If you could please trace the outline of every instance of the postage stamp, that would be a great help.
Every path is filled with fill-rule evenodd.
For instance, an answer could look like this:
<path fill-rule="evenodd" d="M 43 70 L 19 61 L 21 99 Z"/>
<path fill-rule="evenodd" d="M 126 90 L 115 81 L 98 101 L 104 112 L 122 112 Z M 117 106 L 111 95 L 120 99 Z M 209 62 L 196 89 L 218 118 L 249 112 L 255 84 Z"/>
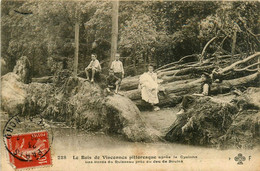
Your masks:
<path fill-rule="evenodd" d="M 23 134 L 14 135 L 9 139 L 7 139 L 7 147 L 9 152 L 9 156 L 10 162 L 14 167 L 18 169 L 23 168 L 34 167 L 38 166 L 51 165 L 50 145 L 49 143 L 48 136 L 48 132 L 46 131 L 41 131 L 43 132 L 38 132 Z"/>
<path fill-rule="evenodd" d="M 52 165 L 51 154 L 50 150 L 51 144 L 53 140 L 52 131 L 44 121 L 43 118 L 36 117 L 24 118 L 20 117 L 16 115 L 9 120 L 5 126 L 3 133 L 4 143 L 9 156 L 9 161 L 12 166 L 16 169 L 28 168 Z"/>

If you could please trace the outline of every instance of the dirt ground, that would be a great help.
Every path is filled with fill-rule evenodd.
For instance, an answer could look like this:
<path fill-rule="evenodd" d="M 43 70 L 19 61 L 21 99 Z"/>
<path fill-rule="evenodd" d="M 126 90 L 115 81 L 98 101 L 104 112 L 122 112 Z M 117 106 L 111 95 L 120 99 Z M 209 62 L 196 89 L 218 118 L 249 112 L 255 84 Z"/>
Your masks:
<path fill-rule="evenodd" d="M 152 127 L 161 132 L 162 135 L 164 135 L 168 132 L 170 127 L 174 122 L 176 119 L 176 115 L 178 112 L 180 108 L 180 104 L 176 106 L 171 108 L 161 108 L 161 110 L 157 111 L 145 111 L 141 112 L 142 114 L 143 119 L 146 123 L 151 125 Z M 235 96 L 230 94 L 222 94 L 220 95 L 211 97 L 215 100 L 214 101 L 218 102 L 227 103 L 231 101 Z"/>
<path fill-rule="evenodd" d="M 176 118 L 176 114 L 179 110 L 178 106 L 173 108 L 162 108 L 161 110 L 157 111 L 147 111 L 141 112 L 143 118 L 146 123 L 151 125 L 154 128 L 162 133 L 162 135 L 165 135 L 165 132 L 166 134 L 170 126 L 172 125 Z"/>

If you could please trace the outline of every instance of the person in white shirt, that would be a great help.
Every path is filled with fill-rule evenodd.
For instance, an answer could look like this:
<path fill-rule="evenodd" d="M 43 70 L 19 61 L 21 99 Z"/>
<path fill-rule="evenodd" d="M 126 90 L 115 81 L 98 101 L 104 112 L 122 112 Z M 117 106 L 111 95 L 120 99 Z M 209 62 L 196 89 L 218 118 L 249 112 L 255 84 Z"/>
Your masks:
<path fill-rule="evenodd" d="M 181 107 L 180 111 L 177 114 L 177 115 L 185 113 L 187 111 L 189 104 L 190 104 L 196 99 L 199 97 L 210 96 L 211 87 L 212 81 L 209 74 L 205 72 L 203 72 L 201 76 L 201 84 L 200 93 L 195 93 L 191 95 L 185 95 L 182 100 Z"/>
<path fill-rule="evenodd" d="M 139 80 L 139 90 L 141 90 L 141 94 L 142 100 L 143 100 L 151 104 L 152 105 L 154 110 L 157 111 L 161 109 L 157 106 L 156 106 L 159 102 L 158 95 L 159 87 L 157 77 L 157 75 L 154 71 L 153 73 L 154 68 L 153 65 L 149 65 L 148 68 L 148 72 L 143 73 L 140 77 Z"/>
<path fill-rule="evenodd" d="M 95 75 L 101 72 L 101 66 L 98 60 L 97 61 L 97 56 L 96 54 L 92 54 L 91 57 L 92 59 L 89 65 L 85 68 L 85 72 L 86 74 L 87 80 L 90 80 L 89 75 L 91 75 L 91 82 L 94 82 Z"/>
<path fill-rule="evenodd" d="M 120 84 L 124 76 L 124 72 L 123 63 L 119 60 L 120 58 L 120 54 L 117 53 L 115 56 L 115 59 L 112 63 L 110 69 L 113 70 L 115 76 L 119 78 L 120 78 L 119 85 L 120 87 Z"/>

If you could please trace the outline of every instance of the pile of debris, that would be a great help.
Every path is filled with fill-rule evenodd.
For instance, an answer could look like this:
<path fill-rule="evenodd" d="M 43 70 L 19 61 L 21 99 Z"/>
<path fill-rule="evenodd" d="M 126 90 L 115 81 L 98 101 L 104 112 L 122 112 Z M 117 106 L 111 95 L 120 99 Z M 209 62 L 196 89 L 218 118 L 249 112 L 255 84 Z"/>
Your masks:
<path fill-rule="evenodd" d="M 178 116 L 166 135 L 165 139 L 169 141 L 187 144 L 208 146 L 220 148 L 251 148 L 260 142 L 260 110 L 260 101 L 258 97 L 260 96 L 260 88 L 250 88 L 238 96 L 234 98 L 229 102 L 225 102 L 209 97 L 202 97 L 194 100 L 192 104 L 190 104 L 188 111 Z"/>

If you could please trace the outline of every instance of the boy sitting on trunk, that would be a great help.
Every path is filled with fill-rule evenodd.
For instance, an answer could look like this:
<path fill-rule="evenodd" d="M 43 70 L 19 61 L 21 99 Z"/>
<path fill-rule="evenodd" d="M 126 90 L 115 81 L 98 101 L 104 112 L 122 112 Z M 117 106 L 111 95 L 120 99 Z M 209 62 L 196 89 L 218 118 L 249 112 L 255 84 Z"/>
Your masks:
<path fill-rule="evenodd" d="M 96 54 L 92 54 L 91 56 L 91 60 L 92 59 L 90 63 L 87 67 L 86 69 L 85 67 L 85 71 L 87 79 L 88 81 L 90 78 L 91 75 L 91 80 L 92 84 L 94 82 L 94 78 L 101 72 L 101 67 L 99 61 L 97 60 L 97 56 Z"/>
<path fill-rule="evenodd" d="M 116 76 L 115 75 L 113 70 L 111 68 L 109 71 L 109 76 L 107 78 L 107 86 L 106 90 L 109 94 L 111 91 L 111 90 L 115 90 L 116 95 L 118 92 L 118 90 L 121 79 Z"/>

